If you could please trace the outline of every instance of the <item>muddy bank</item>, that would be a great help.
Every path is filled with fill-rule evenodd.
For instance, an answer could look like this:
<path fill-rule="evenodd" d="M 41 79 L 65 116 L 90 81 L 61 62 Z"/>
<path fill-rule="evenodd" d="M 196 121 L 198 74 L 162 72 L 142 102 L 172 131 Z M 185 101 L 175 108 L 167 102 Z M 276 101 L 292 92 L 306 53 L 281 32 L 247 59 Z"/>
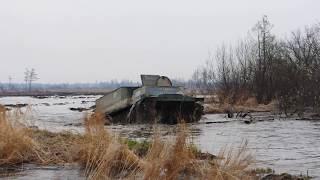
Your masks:
<path fill-rule="evenodd" d="M 234 105 L 228 104 L 210 103 L 205 103 L 204 106 L 204 112 L 207 114 L 226 113 L 231 112 L 235 113 L 240 112 L 270 112 L 277 111 L 276 104 L 275 102 L 271 102 L 271 103 L 266 105 L 264 104 L 252 104 Z"/>
<path fill-rule="evenodd" d="M 255 98 L 249 98 L 245 101 L 239 102 L 234 104 L 224 103 L 219 103 L 216 97 L 214 98 L 205 98 L 204 109 L 204 114 L 227 114 L 229 118 L 238 117 L 243 119 L 242 115 L 246 116 L 250 113 L 260 112 L 263 113 L 273 113 L 275 118 L 277 116 L 280 118 L 288 118 L 298 120 L 309 120 L 311 121 L 316 120 L 320 120 L 320 114 L 319 110 L 312 107 L 306 107 L 302 108 L 302 107 L 284 110 L 280 108 L 279 102 L 276 100 L 271 101 L 269 104 L 258 104 Z"/>

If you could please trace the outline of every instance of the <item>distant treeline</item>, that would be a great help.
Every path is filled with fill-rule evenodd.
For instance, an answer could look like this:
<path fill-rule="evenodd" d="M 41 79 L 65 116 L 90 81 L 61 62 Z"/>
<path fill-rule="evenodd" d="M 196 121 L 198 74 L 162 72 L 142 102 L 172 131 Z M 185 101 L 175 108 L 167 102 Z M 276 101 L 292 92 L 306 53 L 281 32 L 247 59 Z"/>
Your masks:
<path fill-rule="evenodd" d="M 288 37 L 277 37 L 272 32 L 273 25 L 269 21 L 267 17 L 263 16 L 252 29 L 246 38 L 241 40 L 235 45 L 223 45 L 214 52 L 209 58 L 204 66 L 197 69 L 192 76 L 192 82 L 196 89 L 208 93 L 218 93 L 221 99 L 230 103 L 235 103 L 239 100 L 254 95 L 259 103 L 268 103 L 274 99 L 279 100 L 279 106 L 284 110 L 293 109 L 301 109 L 308 107 L 320 108 L 320 24 L 316 24 L 300 29 L 291 32 Z"/>
<path fill-rule="evenodd" d="M 137 82 L 135 82 L 127 80 L 119 81 L 115 80 L 111 80 L 111 81 L 102 82 L 90 83 L 60 83 L 56 84 L 42 83 L 33 83 L 32 86 L 32 91 L 51 90 L 59 90 L 78 89 L 114 89 L 123 86 L 137 86 L 141 85 Z M 24 83 L 0 83 L 0 92 L 11 91 L 29 91 L 28 88 L 28 84 Z"/>
<path fill-rule="evenodd" d="M 113 80 L 109 81 L 92 83 L 59 83 L 55 84 L 49 83 L 33 83 L 32 86 L 32 92 L 38 91 L 55 90 L 74 90 L 78 89 L 81 90 L 105 89 L 110 90 L 126 86 L 141 86 L 141 83 L 128 80 L 116 81 L 118 80 Z M 9 92 L 16 92 L 14 91 L 23 92 L 29 92 L 29 84 L 27 83 L 1 83 L 0 81 L 0 93 Z M 188 86 L 188 82 L 183 80 L 173 79 L 172 81 L 173 85 L 178 86 Z"/>

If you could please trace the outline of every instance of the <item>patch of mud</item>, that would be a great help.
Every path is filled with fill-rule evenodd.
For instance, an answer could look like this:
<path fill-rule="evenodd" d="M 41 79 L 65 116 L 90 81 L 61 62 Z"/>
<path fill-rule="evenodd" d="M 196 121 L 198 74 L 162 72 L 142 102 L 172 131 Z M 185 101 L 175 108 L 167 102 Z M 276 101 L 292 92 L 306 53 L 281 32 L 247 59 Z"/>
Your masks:
<path fill-rule="evenodd" d="M 79 112 L 88 111 L 91 109 L 89 108 L 77 107 L 79 108 L 68 108 L 72 111 L 78 111 Z"/>
<path fill-rule="evenodd" d="M 51 97 L 49 96 L 33 96 L 33 98 L 41 99 L 45 99 Z"/>

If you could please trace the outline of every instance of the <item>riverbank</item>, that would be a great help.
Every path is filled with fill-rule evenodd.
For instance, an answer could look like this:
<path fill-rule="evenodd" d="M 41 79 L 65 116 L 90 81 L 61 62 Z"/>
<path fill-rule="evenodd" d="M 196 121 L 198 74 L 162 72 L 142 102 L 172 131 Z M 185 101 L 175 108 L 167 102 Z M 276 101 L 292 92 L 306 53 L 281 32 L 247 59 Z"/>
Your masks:
<path fill-rule="evenodd" d="M 258 104 L 258 103 L 255 98 L 248 98 L 247 100 L 232 104 L 225 102 L 226 103 L 221 103 L 217 100 L 215 100 L 211 98 L 206 98 L 204 102 L 204 111 L 206 114 L 225 113 L 229 113 L 248 112 L 273 112 L 278 111 L 278 105 L 277 101 L 274 100 L 267 104 Z"/>
<path fill-rule="evenodd" d="M 204 105 L 204 114 L 227 114 L 229 118 L 237 117 L 238 118 L 245 118 L 248 114 L 251 119 L 249 114 L 254 113 L 272 113 L 274 116 L 270 119 L 280 118 L 289 118 L 299 120 L 308 120 L 312 121 L 316 120 L 320 120 L 320 113 L 319 109 L 312 107 L 299 107 L 283 110 L 285 109 L 280 109 L 279 101 L 273 100 L 267 104 L 258 104 L 257 100 L 253 97 L 238 102 L 233 104 L 227 103 L 229 102 L 220 103 L 217 97 L 212 98 L 210 95 L 209 98 L 205 98 Z"/>

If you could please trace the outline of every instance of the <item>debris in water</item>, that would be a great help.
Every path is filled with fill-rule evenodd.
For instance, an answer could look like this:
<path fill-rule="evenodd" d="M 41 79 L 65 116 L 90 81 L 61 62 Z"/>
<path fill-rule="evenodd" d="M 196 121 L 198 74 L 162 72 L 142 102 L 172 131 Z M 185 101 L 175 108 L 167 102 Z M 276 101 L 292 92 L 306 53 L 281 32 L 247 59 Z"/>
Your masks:
<path fill-rule="evenodd" d="M 6 104 L 3 106 L 15 108 L 20 108 L 28 106 L 28 104 Z"/>
<path fill-rule="evenodd" d="M 76 111 L 81 112 L 91 110 L 87 108 L 77 107 L 79 108 L 68 108 L 72 111 Z"/>

